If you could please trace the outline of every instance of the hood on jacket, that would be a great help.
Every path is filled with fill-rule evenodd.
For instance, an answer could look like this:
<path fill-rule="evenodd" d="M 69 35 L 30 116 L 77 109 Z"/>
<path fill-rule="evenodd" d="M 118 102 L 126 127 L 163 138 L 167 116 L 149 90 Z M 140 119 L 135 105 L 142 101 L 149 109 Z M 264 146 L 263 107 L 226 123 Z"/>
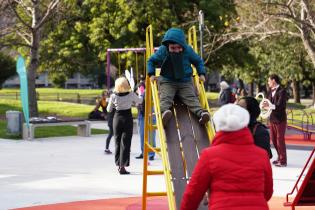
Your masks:
<path fill-rule="evenodd" d="M 170 28 L 165 34 L 163 39 L 162 42 L 163 45 L 167 46 L 167 43 L 171 42 L 172 43 L 176 43 L 180 45 L 185 49 L 187 44 L 186 41 L 184 31 L 178 28 Z"/>

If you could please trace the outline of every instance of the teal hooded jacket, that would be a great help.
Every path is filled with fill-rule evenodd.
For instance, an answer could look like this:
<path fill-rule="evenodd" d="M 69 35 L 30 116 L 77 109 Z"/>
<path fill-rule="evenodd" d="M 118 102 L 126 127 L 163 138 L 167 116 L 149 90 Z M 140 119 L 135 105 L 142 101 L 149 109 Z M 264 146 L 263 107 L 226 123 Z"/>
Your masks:
<path fill-rule="evenodd" d="M 168 43 L 177 43 L 183 47 L 183 56 L 182 63 L 183 61 L 184 74 L 181 80 L 175 80 L 175 78 L 168 77 L 166 76 L 162 76 L 169 80 L 179 82 L 184 82 L 191 81 L 192 74 L 192 70 L 191 63 L 195 66 L 199 75 L 205 75 L 204 63 L 200 56 L 195 53 L 191 46 L 186 43 L 185 35 L 182 29 L 176 28 L 171 28 L 166 32 L 162 41 L 162 45 L 159 48 L 149 59 L 147 63 L 148 76 L 155 75 L 155 69 L 160 68 L 167 59 L 169 55 L 168 47 Z"/>

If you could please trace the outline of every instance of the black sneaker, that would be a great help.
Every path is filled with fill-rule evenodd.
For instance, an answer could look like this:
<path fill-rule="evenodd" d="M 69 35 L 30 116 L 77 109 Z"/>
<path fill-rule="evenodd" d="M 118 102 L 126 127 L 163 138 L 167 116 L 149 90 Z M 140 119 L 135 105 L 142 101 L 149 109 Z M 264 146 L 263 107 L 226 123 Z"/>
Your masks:
<path fill-rule="evenodd" d="M 163 112 L 162 115 L 162 122 L 163 126 L 166 126 L 169 121 L 170 120 L 172 116 L 172 112 L 169 110 L 167 110 Z"/>
<path fill-rule="evenodd" d="M 127 175 L 131 173 L 129 172 L 123 167 L 120 167 L 122 168 L 119 168 L 119 173 L 122 175 Z"/>
<path fill-rule="evenodd" d="M 143 159 L 143 154 L 138 155 L 140 156 L 134 157 L 137 159 Z"/>
<path fill-rule="evenodd" d="M 109 149 L 105 149 L 104 152 L 106 154 L 112 154 L 112 153 Z"/>
<path fill-rule="evenodd" d="M 207 112 L 203 112 L 202 111 L 201 116 L 199 120 L 199 123 L 202 124 L 202 125 L 207 123 L 210 119 L 210 114 Z"/>

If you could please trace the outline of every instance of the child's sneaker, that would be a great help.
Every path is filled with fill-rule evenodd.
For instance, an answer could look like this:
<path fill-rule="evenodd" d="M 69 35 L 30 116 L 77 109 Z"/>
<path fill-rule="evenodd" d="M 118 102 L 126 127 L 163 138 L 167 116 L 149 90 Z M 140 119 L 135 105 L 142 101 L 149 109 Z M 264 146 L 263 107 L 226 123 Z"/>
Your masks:
<path fill-rule="evenodd" d="M 199 120 L 199 123 L 202 124 L 202 125 L 207 123 L 210 119 L 210 114 L 207 112 L 203 112 L 202 111 L 201 116 Z"/>
<path fill-rule="evenodd" d="M 163 126 L 166 126 L 168 122 L 171 118 L 172 116 L 172 112 L 169 110 L 167 110 L 163 112 L 162 115 L 162 122 Z"/>

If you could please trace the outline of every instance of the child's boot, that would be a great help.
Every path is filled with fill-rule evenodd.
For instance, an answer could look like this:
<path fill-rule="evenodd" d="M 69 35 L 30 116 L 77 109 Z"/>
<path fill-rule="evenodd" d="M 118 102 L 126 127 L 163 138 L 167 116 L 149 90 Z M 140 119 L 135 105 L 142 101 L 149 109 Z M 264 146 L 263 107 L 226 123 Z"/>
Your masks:
<path fill-rule="evenodd" d="M 209 113 L 205 111 L 206 112 L 202 112 L 201 115 L 200 120 L 199 118 L 199 123 L 202 124 L 202 125 L 207 123 L 210 119 L 210 114 Z"/>

